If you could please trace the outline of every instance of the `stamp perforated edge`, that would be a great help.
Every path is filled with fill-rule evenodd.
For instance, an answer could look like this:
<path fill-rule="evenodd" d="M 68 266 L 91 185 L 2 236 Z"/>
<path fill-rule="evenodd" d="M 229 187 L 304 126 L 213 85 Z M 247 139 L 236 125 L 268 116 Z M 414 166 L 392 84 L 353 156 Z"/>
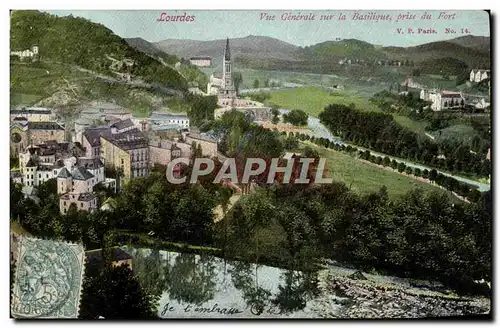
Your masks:
<path fill-rule="evenodd" d="M 59 243 L 74 246 L 81 248 L 81 253 L 83 257 L 82 265 L 80 275 L 80 284 L 78 292 L 77 291 L 78 297 L 76 307 L 76 317 L 53 317 L 55 316 L 40 317 L 35 319 L 78 319 L 81 303 L 83 291 L 83 285 L 85 276 L 85 272 L 87 261 L 85 252 L 85 248 L 82 244 L 60 240 L 55 240 L 51 239 L 19 235 L 18 244 L 18 251 L 13 265 L 15 265 L 13 275 L 14 282 L 12 286 L 11 292 L 10 307 L 10 314 L 12 318 L 17 319 L 25 319 L 26 317 L 21 316 L 17 316 L 13 310 L 14 299 L 15 297 L 15 291 L 18 284 L 17 274 L 18 264 L 21 258 L 23 242 L 26 238 L 33 241 L 47 241 Z M 81 254 L 78 252 L 77 257 Z"/>

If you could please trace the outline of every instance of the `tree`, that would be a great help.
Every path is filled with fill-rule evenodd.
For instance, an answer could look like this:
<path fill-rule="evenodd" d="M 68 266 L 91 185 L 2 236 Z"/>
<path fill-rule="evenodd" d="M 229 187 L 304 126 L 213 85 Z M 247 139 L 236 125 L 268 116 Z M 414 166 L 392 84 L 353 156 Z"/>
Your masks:
<path fill-rule="evenodd" d="M 243 81 L 243 77 L 241 72 L 233 72 L 232 75 L 233 83 L 236 90 L 236 93 L 239 93 L 239 88 Z"/>
<path fill-rule="evenodd" d="M 284 122 L 290 123 L 294 125 L 299 126 L 307 125 L 308 119 L 308 114 L 301 110 L 293 110 L 283 116 Z"/>
<path fill-rule="evenodd" d="M 406 167 L 405 163 L 401 162 L 399 162 L 397 168 L 398 172 L 401 173 L 405 171 Z"/>
<path fill-rule="evenodd" d="M 418 68 L 416 68 L 412 70 L 412 76 L 416 77 L 420 76 L 421 72 L 422 71 Z"/>
<path fill-rule="evenodd" d="M 272 119 L 272 123 L 274 124 L 278 124 L 280 119 L 279 118 L 279 109 L 275 106 L 274 105 L 271 109 L 271 114 L 273 115 Z"/>
<path fill-rule="evenodd" d="M 82 297 L 80 307 L 79 318 L 84 319 L 97 319 L 100 315 L 106 319 L 152 319 L 157 318 L 156 310 L 157 300 L 153 296 L 146 294 L 135 277 L 133 273 L 127 265 L 118 266 L 116 267 L 108 265 L 101 266 L 96 263 L 89 263 L 86 267 L 86 273 L 83 284 Z"/>
<path fill-rule="evenodd" d="M 253 85 L 254 88 L 257 89 L 259 88 L 259 80 L 257 79 L 255 79 Z"/>

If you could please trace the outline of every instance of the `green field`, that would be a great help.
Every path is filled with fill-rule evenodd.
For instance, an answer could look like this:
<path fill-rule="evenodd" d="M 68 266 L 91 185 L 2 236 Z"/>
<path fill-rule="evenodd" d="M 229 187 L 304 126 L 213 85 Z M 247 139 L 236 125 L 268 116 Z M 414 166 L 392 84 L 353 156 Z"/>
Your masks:
<path fill-rule="evenodd" d="M 307 145 L 316 150 L 322 158 L 326 158 L 326 171 L 325 176 L 331 178 L 335 181 L 342 181 L 356 193 L 363 195 L 378 191 L 384 184 L 387 188 L 390 199 L 394 199 L 405 194 L 410 190 L 418 187 L 426 191 L 439 191 L 453 199 L 459 200 L 448 192 L 424 182 L 420 182 L 406 176 L 363 162 L 352 155 L 317 146 L 307 142 Z M 302 147 L 306 144 L 303 142 Z"/>
<path fill-rule="evenodd" d="M 274 104 L 287 109 L 299 109 L 303 110 L 310 115 L 317 117 L 324 109 L 328 105 L 333 103 L 346 105 L 355 104 L 356 108 L 360 110 L 373 111 L 380 111 L 380 109 L 373 104 L 369 102 L 367 98 L 352 95 L 347 92 L 341 91 L 328 92 L 323 89 L 315 87 L 303 87 L 299 88 L 279 90 L 270 92 L 271 96 L 269 103 Z"/>

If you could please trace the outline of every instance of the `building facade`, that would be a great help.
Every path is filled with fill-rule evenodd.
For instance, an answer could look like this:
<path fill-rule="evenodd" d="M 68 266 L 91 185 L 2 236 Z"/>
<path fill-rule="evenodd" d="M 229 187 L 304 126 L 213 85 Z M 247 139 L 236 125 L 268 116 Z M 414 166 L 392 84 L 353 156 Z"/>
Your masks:
<path fill-rule="evenodd" d="M 490 70 L 480 69 L 473 69 L 471 71 L 469 80 L 472 82 L 478 83 L 486 79 L 490 78 Z"/>
<path fill-rule="evenodd" d="M 72 204 L 75 204 L 77 210 L 89 211 L 90 212 L 96 211 L 98 207 L 97 198 L 92 192 L 94 187 L 97 183 L 96 177 L 86 169 L 83 167 L 76 167 L 70 172 L 65 166 L 59 173 L 57 177 L 57 184 L 58 194 L 60 194 L 60 211 L 62 215 L 67 214 Z"/>
<path fill-rule="evenodd" d="M 127 181 L 134 177 L 147 176 L 149 173 L 149 146 L 147 140 L 137 128 L 123 133 L 107 136 L 101 136 L 100 143 L 100 154 L 105 166 L 120 170 L 122 172 L 124 180 Z"/>
<path fill-rule="evenodd" d="M 190 64 L 195 66 L 202 67 L 210 67 L 212 64 L 212 58 L 208 56 L 196 56 L 190 58 Z"/>
<path fill-rule="evenodd" d="M 26 107 L 18 109 L 12 109 L 10 112 L 10 119 L 11 121 L 18 117 L 22 117 L 31 122 L 51 122 L 56 120 L 56 116 L 51 109 L 46 108 L 30 107 Z"/>
<path fill-rule="evenodd" d="M 461 93 L 457 92 L 448 91 L 428 90 L 422 89 L 420 95 L 420 99 L 431 102 L 431 110 L 437 111 L 463 108 L 465 105 L 465 100 Z"/>

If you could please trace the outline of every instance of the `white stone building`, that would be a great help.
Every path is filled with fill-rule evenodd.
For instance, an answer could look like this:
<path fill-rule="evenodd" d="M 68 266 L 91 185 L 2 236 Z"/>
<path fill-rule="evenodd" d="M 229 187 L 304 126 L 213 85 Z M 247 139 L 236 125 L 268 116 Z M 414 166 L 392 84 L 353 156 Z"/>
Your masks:
<path fill-rule="evenodd" d="M 490 78 L 490 70 L 480 69 L 472 69 L 470 75 L 470 81 L 478 83 L 486 79 Z"/>
<path fill-rule="evenodd" d="M 431 110 L 437 111 L 463 108 L 465 104 L 465 100 L 460 92 L 432 90 L 428 90 L 422 89 L 420 95 L 420 99 L 431 102 Z"/>

